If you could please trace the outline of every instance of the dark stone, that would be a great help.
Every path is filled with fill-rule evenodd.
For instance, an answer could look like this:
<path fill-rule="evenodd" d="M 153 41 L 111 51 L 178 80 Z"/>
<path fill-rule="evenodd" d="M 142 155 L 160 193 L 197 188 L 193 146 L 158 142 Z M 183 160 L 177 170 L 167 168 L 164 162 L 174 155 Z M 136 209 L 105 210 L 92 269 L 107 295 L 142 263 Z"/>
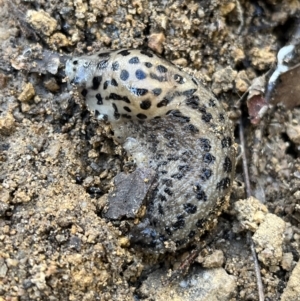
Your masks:
<path fill-rule="evenodd" d="M 114 179 L 114 184 L 115 188 L 108 196 L 108 208 L 104 215 L 108 219 L 118 220 L 124 218 L 136 218 L 135 213 L 137 213 L 144 200 L 153 181 L 155 177 L 155 171 L 151 169 L 141 168 L 137 168 L 133 173 L 129 174 L 121 173 L 117 175 Z M 144 182 L 147 177 L 148 181 Z"/>

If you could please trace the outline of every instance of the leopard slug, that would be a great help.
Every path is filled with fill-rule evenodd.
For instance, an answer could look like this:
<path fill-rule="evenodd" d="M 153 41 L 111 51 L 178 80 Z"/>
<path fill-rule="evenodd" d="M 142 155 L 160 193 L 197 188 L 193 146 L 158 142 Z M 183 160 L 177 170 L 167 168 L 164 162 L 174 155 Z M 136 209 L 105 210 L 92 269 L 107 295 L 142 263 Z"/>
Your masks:
<path fill-rule="evenodd" d="M 134 243 L 158 253 L 180 249 L 186 246 L 211 226 L 228 202 L 234 177 L 235 155 L 232 126 L 221 104 L 198 80 L 149 50 L 124 49 L 116 51 L 103 51 L 95 54 L 70 58 L 66 64 L 66 74 L 71 84 L 78 86 L 90 110 L 98 119 L 108 121 L 111 125 L 115 138 L 135 160 L 137 167 L 153 168 L 156 172 L 156 185 L 148 198 L 146 213 L 141 222 L 131 230 L 131 239 Z"/>

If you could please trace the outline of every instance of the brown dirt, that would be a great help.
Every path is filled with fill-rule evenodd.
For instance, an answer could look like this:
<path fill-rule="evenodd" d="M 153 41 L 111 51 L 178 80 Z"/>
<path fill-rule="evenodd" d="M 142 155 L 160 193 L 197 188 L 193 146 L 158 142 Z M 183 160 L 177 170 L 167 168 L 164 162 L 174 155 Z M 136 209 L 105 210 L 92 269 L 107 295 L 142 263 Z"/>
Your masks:
<path fill-rule="evenodd" d="M 157 264 L 158 258 L 148 256 L 130 246 L 125 236 L 126 221 L 112 223 L 101 216 L 114 176 L 131 168 L 121 147 L 115 144 L 110 137 L 109 127 L 97 123 L 82 104 L 68 94 L 66 85 L 60 77 L 17 71 L 11 65 L 10 61 L 38 42 L 43 48 L 68 53 L 83 53 L 104 48 L 111 49 L 149 45 L 168 59 L 184 67 L 206 83 L 224 104 L 234 121 L 240 115 L 234 106 L 254 78 L 269 70 L 275 62 L 278 49 L 285 44 L 288 31 L 299 8 L 299 1 L 194 1 L 91 0 L 16 1 L 0 0 L 0 156 L 0 300 L 160 300 L 156 295 L 156 287 L 147 286 L 146 278 L 155 270 L 164 270 L 176 267 L 186 253 L 163 257 L 164 268 Z M 300 123 L 299 107 L 288 111 L 280 106 L 262 119 L 260 126 L 254 127 L 248 123 L 246 110 L 242 108 L 245 123 L 247 148 L 254 196 L 267 207 L 268 211 L 282 222 L 283 242 L 276 241 L 276 260 L 267 260 L 267 246 L 260 255 L 262 278 L 266 297 L 270 300 L 279 300 L 295 265 L 299 261 L 300 243 L 299 214 L 300 184 L 299 140 L 289 133 Z M 220 218 L 211 243 L 203 250 L 194 267 L 202 269 L 202 261 L 217 250 L 222 250 L 225 259 L 218 264 L 231 276 L 235 276 L 235 285 L 226 297 L 217 300 L 258 300 L 253 262 L 245 234 L 246 228 L 241 226 L 234 203 L 245 197 L 241 163 L 239 159 L 230 207 Z M 212 295 L 205 300 L 215 300 Z"/>

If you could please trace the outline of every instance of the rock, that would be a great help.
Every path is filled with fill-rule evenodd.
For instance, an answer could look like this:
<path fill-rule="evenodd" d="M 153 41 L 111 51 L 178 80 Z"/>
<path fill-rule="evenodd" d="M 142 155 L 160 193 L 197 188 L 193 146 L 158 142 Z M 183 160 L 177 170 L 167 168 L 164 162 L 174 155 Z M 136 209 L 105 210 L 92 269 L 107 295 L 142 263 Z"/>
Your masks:
<path fill-rule="evenodd" d="M 263 48 L 261 48 L 255 47 L 250 50 L 251 59 L 252 61 L 252 65 L 259 70 L 265 70 L 269 68 L 276 60 L 276 53 L 271 47 L 267 46 Z"/>
<path fill-rule="evenodd" d="M 268 213 L 265 217 L 265 219 L 259 227 L 253 236 L 253 240 L 255 245 L 256 252 L 258 253 L 258 257 L 261 262 L 267 266 L 279 265 L 282 259 L 282 246 L 284 238 L 285 222 L 280 218 L 273 214 Z"/>
<path fill-rule="evenodd" d="M 237 4 L 233 1 L 222 5 L 222 7 L 220 9 L 221 14 L 224 16 L 228 15 L 231 12 L 235 9 L 236 5 Z"/>
<path fill-rule="evenodd" d="M 1 189 L 0 187 L 0 197 L 1 203 L 9 204 L 9 203 L 11 199 L 11 198 L 9 190 L 3 188 Z"/>
<path fill-rule="evenodd" d="M 46 153 L 48 156 L 46 157 L 46 161 L 51 162 L 52 162 L 58 158 L 60 150 L 61 150 L 62 146 L 62 145 L 59 140 L 54 140 L 52 141 L 51 141 L 46 151 Z"/>
<path fill-rule="evenodd" d="M 50 41 L 49 43 L 50 45 L 54 45 L 58 48 L 65 47 L 69 46 L 70 43 L 68 39 L 64 34 L 60 33 L 55 33 L 50 37 Z"/>
<path fill-rule="evenodd" d="M 183 67 L 187 67 L 188 63 L 187 59 L 183 58 L 179 58 L 174 60 L 173 59 L 172 63 L 178 66 Z"/>
<path fill-rule="evenodd" d="M 0 277 L 3 278 L 6 276 L 8 269 L 7 265 L 5 263 L 3 258 L 0 258 Z"/>
<path fill-rule="evenodd" d="M 57 26 L 57 21 L 53 18 L 46 12 L 42 10 L 38 11 L 32 10 L 28 10 L 26 14 L 26 19 L 29 24 L 37 31 L 47 36 L 49 36 L 56 30 Z"/>
<path fill-rule="evenodd" d="M 232 52 L 232 56 L 234 60 L 235 63 L 242 62 L 245 58 L 246 56 L 244 50 L 240 48 L 234 47 Z"/>
<path fill-rule="evenodd" d="M 163 44 L 165 40 L 165 36 L 163 32 L 159 32 L 161 33 L 154 33 L 149 36 L 148 41 L 149 39 L 148 44 L 149 48 L 150 48 L 156 52 L 157 52 L 161 54 L 163 51 Z"/>
<path fill-rule="evenodd" d="M 16 204 L 19 203 L 17 204 L 23 203 L 27 203 L 31 201 L 31 196 L 27 192 L 20 190 L 16 191 L 16 192 L 12 201 L 12 203 Z"/>
<path fill-rule="evenodd" d="M 137 168 L 134 172 L 130 174 L 120 173 L 115 177 L 114 182 L 115 187 L 114 191 L 109 194 L 108 199 L 108 208 L 105 214 L 105 218 L 116 219 L 120 219 L 123 217 L 131 218 L 135 218 L 143 202 L 154 179 L 155 171 L 151 169 L 141 168 Z"/>
<path fill-rule="evenodd" d="M 10 268 L 17 267 L 19 263 L 18 260 L 9 258 L 7 258 L 6 261 L 7 266 Z"/>
<path fill-rule="evenodd" d="M 57 92 L 60 88 L 55 79 L 55 77 L 54 79 L 53 77 L 49 79 L 44 81 L 44 85 L 49 91 L 53 92 Z"/>
<path fill-rule="evenodd" d="M 235 80 L 235 86 L 238 91 L 242 93 L 246 92 L 250 85 L 250 81 L 245 71 L 246 70 L 241 70 L 243 71 L 238 72 L 237 76 Z"/>
<path fill-rule="evenodd" d="M 300 125 L 293 125 L 289 124 L 288 123 L 286 132 L 291 141 L 292 141 L 296 144 L 300 144 Z"/>
<path fill-rule="evenodd" d="M 12 114 L 11 113 L 7 113 L 6 115 L 0 118 L 0 134 L 8 136 L 11 134 L 15 127 L 15 120 Z"/>
<path fill-rule="evenodd" d="M 266 206 L 261 203 L 260 201 L 253 197 L 244 200 L 240 200 L 234 204 L 234 208 L 237 212 L 236 216 L 243 230 L 245 230 L 256 231 L 258 227 L 263 221 L 268 211 Z"/>
<path fill-rule="evenodd" d="M 292 273 L 285 289 L 282 295 L 280 300 L 283 301 L 299 301 L 300 299 L 300 284 L 299 286 L 300 280 L 300 261 L 299 261 L 292 272 Z"/>
<path fill-rule="evenodd" d="M 290 252 L 286 253 L 284 253 L 282 258 L 281 265 L 284 270 L 289 271 L 291 270 L 293 262 L 293 254 Z"/>
<path fill-rule="evenodd" d="M 220 268 L 204 270 L 198 267 L 189 273 L 187 277 L 179 283 L 175 281 L 175 282 L 167 286 L 162 284 L 161 277 L 166 276 L 166 271 L 156 271 L 150 275 L 140 288 L 140 292 L 143 297 L 151 297 L 147 300 L 166 301 L 195 301 L 193 300 L 202 301 L 223 301 L 230 300 L 236 289 L 236 280 L 234 276 L 228 275 L 224 269 Z"/>
<path fill-rule="evenodd" d="M 221 267 L 223 264 L 225 260 L 225 258 L 223 252 L 220 250 L 215 250 L 213 253 L 205 257 L 203 264 L 203 267 L 208 268 L 214 268 Z"/>
<path fill-rule="evenodd" d="M 21 93 L 18 98 L 18 100 L 25 103 L 31 100 L 35 95 L 35 91 L 33 85 L 31 83 L 27 83 L 23 88 Z"/>
<path fill-rule="evenodd" d="M 8 76 L 4 75 L 6 74 L 0 73 L 0 89 L 4 89 L 6 87 L 8 79 Z"/>
<path fill-rule="evenodd" d="M 6 216 L 6 214 L 10 207 L 8 203 L 2 202 L 2 200 L 0 200 L 0 217 L 2 218 Z"/>
<path fill-rule="evenodd" d="M 212 80 L 213 80 L 212 89 L 213 92 L 218 95 L 222 92 L 226 92 L 234 88 L 234 81 L 237 75 L 237 71 L 233 70 L 230 66 L 225 68 L 220 70 L 214 73 Z"/>

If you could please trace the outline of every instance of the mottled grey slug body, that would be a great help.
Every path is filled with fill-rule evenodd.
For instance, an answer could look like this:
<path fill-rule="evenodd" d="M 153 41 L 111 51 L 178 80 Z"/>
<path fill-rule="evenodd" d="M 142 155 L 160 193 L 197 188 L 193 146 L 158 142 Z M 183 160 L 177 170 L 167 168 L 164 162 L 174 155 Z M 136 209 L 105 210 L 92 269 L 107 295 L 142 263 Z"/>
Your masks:
<path fill-rule="evenodd" d="M 227 205 L 234 175 L 235 159 L 235 149 L 233 145 L 232 126 L 220 102 L 196 79 L 180 70 L 176 66 L 148 50 L 125 49 L 116 51 L 101 52 L 88 56 L 74 57 L 66 63 L 66 73 L 71 83 L 79 86 L 89 108 L 96 117 L 110 122 L 116 140 L 121 143 L 127 151 L 135 160 L 138 167 L 153 168 L 156 172 L 156 181 L 147 199 L 147 210 L 143 220 L 131 232 L 132 241 L 155 252 L 163 252 L 182 248 L 210 227 L 223 208 Z"/>

